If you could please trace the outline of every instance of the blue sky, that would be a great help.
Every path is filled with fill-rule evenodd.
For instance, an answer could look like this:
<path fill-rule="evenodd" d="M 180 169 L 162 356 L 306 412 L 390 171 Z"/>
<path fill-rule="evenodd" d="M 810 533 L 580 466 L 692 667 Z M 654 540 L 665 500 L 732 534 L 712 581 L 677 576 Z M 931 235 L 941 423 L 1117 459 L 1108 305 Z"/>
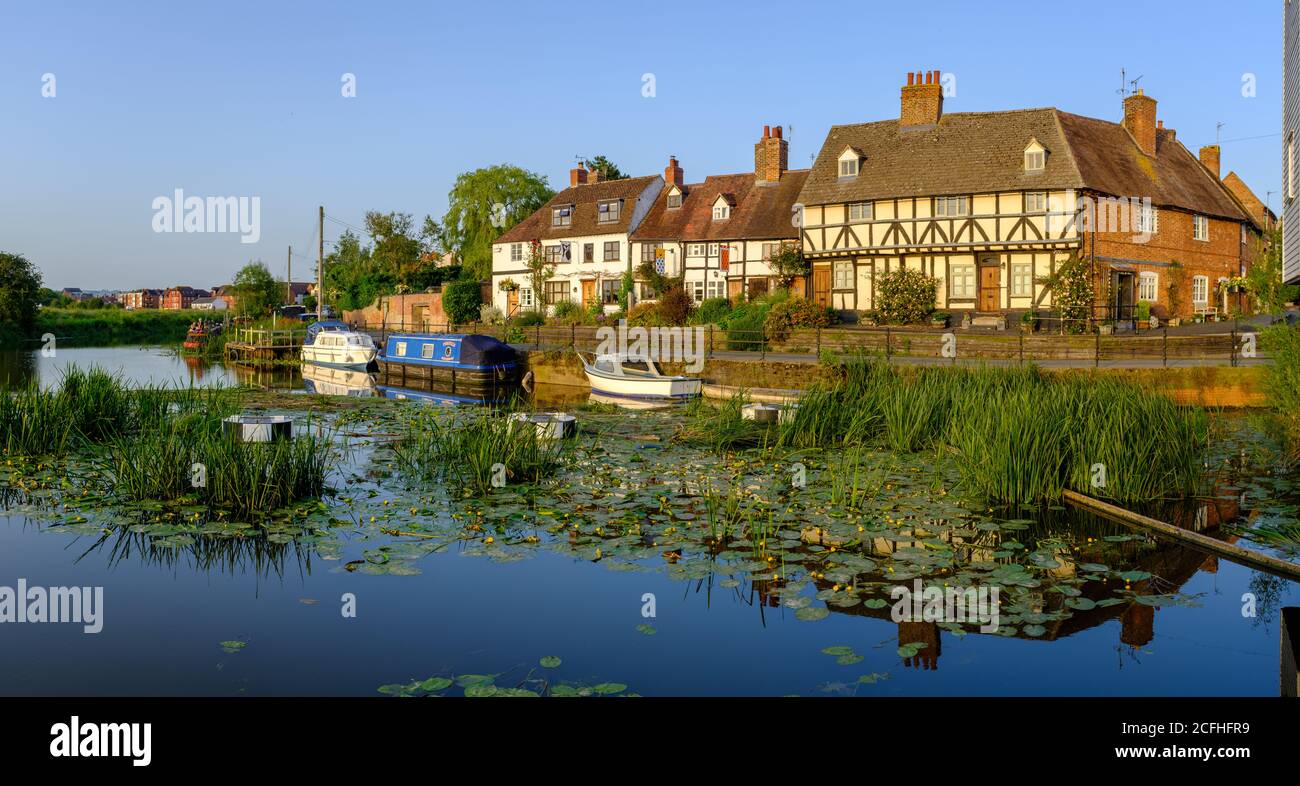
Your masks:
<path fill-rule="evenodd" d="M 0 251 L 23 253 L 37 264 L 50 287 L 117 288 L 220 285 L 251 258 L 282 272 L 288 246 L 295 246 L 295 279 L 307 278 L 314 259 L 316 208 L 357 226 L 368 209 L 440 216 L 457 173 L 503 161 L 542 173 L 554 187 L 564 184 L 575 156 L 605 155 L 632 174 L 660 174 L 670 153 L 678 156 L 689 180 L 752 168 L 752 147 L 764 124 L 791 126 L 791 166 L 806 166 L 831 125 L 895 117 L 907 71 L 936 69 L 956 76 L 957 95 L 944 103 L 946 112 L 1049 106 L 1115 121 L 1121 116 L 1120 68 L 1159 101 L 1158 115 L 1192 151 L 1215 140 L 1216 123 L 1223 122 L 1223 171 L 1235 170 L 1277 210 L 1280 150 L 1281 1 L 1259 0 L 1235 4 L 1133 0 L 1120 4 L 1022 2 L 586 3 L 262 2 L 9 3 L 0 18 Z M 236 234 L 155 234 L 151 202 L 180 188 L 188 195 L 261 197 L 261 239 L 244 245 Z M 340 96 L 342 74 L 356 74 L 357 98 Z M 56 98 L 41 97 L 43 74 L 55 75 Z M 655 97 L 642 97 L 642 76 L 655 75 Z M 1256 96 L 1242 96 L 1244 74 L 1255 74 Z M 342 228 L 327 222 L 327 240 Z"/>

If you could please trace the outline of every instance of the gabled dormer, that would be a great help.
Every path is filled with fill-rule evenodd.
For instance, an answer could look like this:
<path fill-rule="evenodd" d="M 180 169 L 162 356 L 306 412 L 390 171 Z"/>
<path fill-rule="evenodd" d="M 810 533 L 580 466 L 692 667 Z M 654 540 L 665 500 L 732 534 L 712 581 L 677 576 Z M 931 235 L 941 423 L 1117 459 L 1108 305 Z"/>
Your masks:
<path fill-rule="evenodd" d="M 1040 173 L 1044 171 L 1048 151 L 1036 138 L 1032 138 L 1023 151 L 1024 157 L 1023 163 L 1025 174 L 1031 174 Z"/>
<path fill-rule="evenodd" d="M 680 208 L 685 197 L 685 192 L 684 188 L 674 184 L 669 186 L 665 191 L 666 207 L 670 210 L 674 210 Z"/>
<path fill-rule="evenodd" d="M 855 147 L 847 145 L 838 158 L 838 177 L 842 180 L 850 178 L 856 178 L 860 172 L 862 163 L 865 159 L 865 155 Z"/>
<path fill-rule="evenodd" d="M 716 221 L 729 219 L 736 202 L 734 195 L 728 193 L 724 193 L 719 195 L 712 205 L 712 220 Z"/>

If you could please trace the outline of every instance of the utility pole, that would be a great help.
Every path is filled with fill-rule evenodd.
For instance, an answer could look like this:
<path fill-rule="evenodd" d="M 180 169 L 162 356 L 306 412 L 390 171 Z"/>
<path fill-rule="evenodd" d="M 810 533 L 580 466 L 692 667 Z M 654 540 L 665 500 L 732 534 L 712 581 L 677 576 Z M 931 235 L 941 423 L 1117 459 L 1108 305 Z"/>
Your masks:
<path fill-rule="evenodd" d="M 318 241 L 319 239 L 318 262 L 318 276 L 317 309 L 318 319 L 324 319 L 325 312 L 324 310 L 325 298 L 323 284 L 323 256 L 324 240 L 323 236 L 324 216 L 324 208 L 320 205 L 319 210 Z"/>
<path fill-rule="evenodd" d="M 285 300 L 286 304 L 292 304 L 293 300 L 292 295 L 292 277 L 291 273 L 292 265 L 292 247 L 288 246 L 288 252 L 286 270 L 286 291 Z"/>

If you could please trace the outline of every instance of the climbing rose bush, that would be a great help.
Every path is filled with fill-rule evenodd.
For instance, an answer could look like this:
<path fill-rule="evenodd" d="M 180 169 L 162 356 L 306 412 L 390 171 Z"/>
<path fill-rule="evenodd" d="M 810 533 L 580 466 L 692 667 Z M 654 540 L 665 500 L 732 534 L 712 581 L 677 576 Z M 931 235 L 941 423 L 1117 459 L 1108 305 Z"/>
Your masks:
<path fill-rule="evenodd" d="M 876 313 L 878 321 L 884 324 L 914 324 L 926 322 L 935 309 L 938 281 L 918 270 L 900 269 L 885 273 L 876 279 Z"/>

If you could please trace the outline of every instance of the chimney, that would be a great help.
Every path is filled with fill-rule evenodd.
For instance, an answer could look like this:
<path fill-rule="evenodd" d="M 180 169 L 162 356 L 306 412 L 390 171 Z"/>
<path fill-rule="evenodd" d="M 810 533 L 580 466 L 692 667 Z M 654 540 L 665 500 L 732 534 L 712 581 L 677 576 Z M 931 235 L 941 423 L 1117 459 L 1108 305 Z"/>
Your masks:
<path fill-rule="evenodd" d="M 763 136 L 754 146 L 755 176 L 759 182 L 777 182 L 788 168 L 788 143 L 783 137 L 782 127 L 764 125 Z"/>
<path fill-rule="evenodd" d="M 901 90 L 900 128 L 937 125 L 942 115 L 943 97 L 939 71 L 909 73 L 907 84 Z"/>
<path fill-rule="evenodd" d="M 588 183 L 598 183 L 604 181 L 604 176 L 603 172 L 597 169 L 592 169 L 589 173 Z"/>
<path fill-rule="evenodd" d="M 588 183 L 588 172 L 581 163 L 575 168 L 570 170 L 570 187 Z"/>
<path fill-rule="evenodd" d="M 1210 145 L 1199 148 L 1199 157 L 1202 164 L 1212 173 L 1216 180 L 1220 179 L 1220 149 L 1219 145 Z"/>
<path fill-rule="evenodd" d="M 664 171 L 664 177 L 665 183 L 669 186 L 675 185 L 679 188 L 683 187 L 684 183 L 684 174 L 683 169 L 679 166 L 676 157 L 671 155 L 668 165 Z"/>
<path fill-rule="evenodd" d="M 1124 99 L 1124 114 L 1122 125 L 1131 134 L 1141 151 L 1148 156 L 1155 156 L 1157 128 L 1156 115 L 1156 101 L 1146 95 L 1140 90 Z"/>

